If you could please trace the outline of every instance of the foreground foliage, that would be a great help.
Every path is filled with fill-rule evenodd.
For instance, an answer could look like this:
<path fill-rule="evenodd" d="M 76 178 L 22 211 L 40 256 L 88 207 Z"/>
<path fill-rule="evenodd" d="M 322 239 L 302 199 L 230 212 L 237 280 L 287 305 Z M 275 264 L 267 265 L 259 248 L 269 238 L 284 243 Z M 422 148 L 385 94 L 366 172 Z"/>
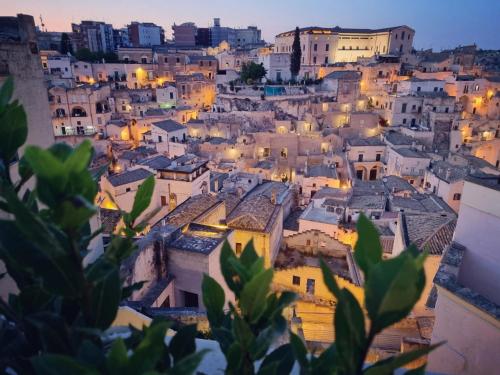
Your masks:
<path fill-rule="evenodd" d="M 88 140 L 74 149 L 66 145 L 56 144 L 45 150 L 34 146 L 27 146 L 21 159 L 17 161 L 17 155 L 27 136 L 27 124 L 25 112 L 17 102 L 12 102 L 13 84 L 9 79 L 0 90 L 0 211 L 0 258 L 5 264 L 8 274 L 17 284 L 20 293 L 10 295 L 8 301 L 0 300 L 0 371 L 22 374 L 138 374 L 142 373 L 189 374 L 195 372 L 205 352 L 196 350 L 195 339 L 197 332 L 195 326 L 182 327 L 167 345 L 165 338 L 170 322 L 157 320 L 140 330 L 131 327 L 127 336 L 112 335 L 109 329 L 117 314 L 120 302 L 129 298 L 134 290 L 142 288 L 143 282 L 124 287 L 119 272 L 121 263 L 135 251 L 134 236 L 145 229 L 144 210 L 149 206 L 154 186 L 154 177 L 147 178 L 137 191 L 132 211 L 122 213 L 124 227 L 119 236 L 113 236 L 105 253 L 88 262 L 90 243 L 99 236 L 101 229 L 91 231 L 89 223 L 96 213 L 97 176 L 88 172 L 93 150 Z M 353 295 L 346 289 L 340 289 L 326 263 L 321 263 L 324 281 L 337 300 L 335 319 L 336 342 L 319 355 L 309 354 L 301 337 L 290 331 L 283 313 L 297 298 L 292 292 L 271 293 L 273 270 L 264 268 L 264 260 L 257 255 L 251 241 L 238 258 L 227 243 L 221 248 L 220 267 L 229 293 L 213 278 L 205 276 L 202 284 L 203 298 L 212 332 L 226 358 L 226 374 L 287 374 L 296 366 L 304 374 L 392 374 L 394 370 L 428 353 L 433 347 L 402 354 L 364 367 L 369 348 L 378 333 L 407 316 L 419 298 L 425 284 L 423 265 L 425 256 L 412 246 L 393 259 L 383 260 L 377 229 L 362 215 L 358 221 L 359 238 L 354 256 L 365 278 L 365 306 L 361 307 Z M 36 182 L 33 190 L 27 187 L 29 180 Z M 11 169 L 19 176 L 14 182 Z M 287 343 L 278 346 L 278 338 Z M 410 373 L 424 372 L 422 367 Z"/>

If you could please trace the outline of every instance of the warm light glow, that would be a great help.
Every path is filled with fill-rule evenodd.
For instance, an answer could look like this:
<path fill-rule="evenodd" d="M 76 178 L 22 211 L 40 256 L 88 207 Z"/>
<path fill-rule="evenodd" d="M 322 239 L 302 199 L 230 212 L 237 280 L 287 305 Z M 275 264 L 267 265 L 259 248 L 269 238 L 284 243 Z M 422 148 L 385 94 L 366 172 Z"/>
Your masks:
<path fill-rule="evenodd" d="M 490 99 L 492 98 L 494 94 L 493 90 L 488 90 L 487 94 L 487 98 Z"/>

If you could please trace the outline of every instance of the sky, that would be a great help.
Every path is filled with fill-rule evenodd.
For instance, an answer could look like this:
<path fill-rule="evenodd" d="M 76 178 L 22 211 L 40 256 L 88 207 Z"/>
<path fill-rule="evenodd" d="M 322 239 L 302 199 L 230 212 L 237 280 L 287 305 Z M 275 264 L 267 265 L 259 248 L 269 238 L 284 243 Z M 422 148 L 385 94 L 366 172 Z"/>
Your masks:
<path fill-rule="evenodd" d="M 416 49 L 427 48 L 438 50 L 475 43 L 482 49 L 500 49 L 500 0 L 245 0 L 113 0 L 0 0 L 0 15 L 4 16 L 22 13 L 34 15 L 36 24 L 40 24 L 39 16 L 41 15 L 48 31 L 71 31 L 71 22 L 78 22 L 84 19 L 104 21 L 116 27 L 122 27 L 131 21 L 153 22 L 164 27 L 170 39 L 172 23 L 194 22 L 200 27 L 211 26 L 214 17 L 220 17 L 222 26 L 239 27 L 254 25 L 261 28 L 264 40 L 273 43 L 275 34 L 292 29 L 296 26 L 309 26 L 367 28 L 377 28 L 401 25 L 405 24 L 416 30 L 414 45 Z"/>

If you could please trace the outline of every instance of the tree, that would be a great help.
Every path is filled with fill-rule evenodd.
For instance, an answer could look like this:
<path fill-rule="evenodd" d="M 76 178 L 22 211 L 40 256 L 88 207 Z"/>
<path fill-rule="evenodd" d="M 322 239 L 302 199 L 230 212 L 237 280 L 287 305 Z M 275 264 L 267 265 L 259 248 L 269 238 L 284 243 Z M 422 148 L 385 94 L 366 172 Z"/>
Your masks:
<path fill-rule="evenodd" d="M 83 61 L 90 62 L 94 62 L 95 60 L 95 55 L 87 48 L 82 48 L 77 50 L 75 56 L 78 60 Z"/>
<path fill-rule="evenodd" d="M 242 65 L 242 69 L 240 74 L 240 78 L 243 82 L 251 84 L 251 83 L 260 81 L 266 74 L 267 72 L 262 63 L 261 64 L 257 64 L 253 62 L 249 62 Z"/>
<path fill-rule="evenodd" d="M 70 39 L 68 34 L 66 33 L 62 33 L 61 40 L 60 52 L 65 55 L 69 53 L 72 54 L 73 54 L 73 47 Z"/>
<path fill-rule="evenodd" d="M 301 49 L 300 38 L 300 31 L 299 27 L 296 27 L 294 35 L 294 40 L 292 45 L 292 49 L 290 63 L 290 70 L 293 80 L 297 80 L 296 79 L 300 71 L 302 53 Z"/>

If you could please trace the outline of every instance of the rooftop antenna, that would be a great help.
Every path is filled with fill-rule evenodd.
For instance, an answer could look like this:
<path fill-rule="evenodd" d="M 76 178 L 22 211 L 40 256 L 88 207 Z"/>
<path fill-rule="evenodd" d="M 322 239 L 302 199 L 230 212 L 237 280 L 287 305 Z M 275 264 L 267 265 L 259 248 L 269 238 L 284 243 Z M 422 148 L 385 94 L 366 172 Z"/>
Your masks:
<path fill-rule="evenodd" d="M 40 17 L 41 31 L 45 32 L 48 30 L 45 27 L 45 23 L 44 25 L 43 20 L 41 13 L 40 16 Z"/>

